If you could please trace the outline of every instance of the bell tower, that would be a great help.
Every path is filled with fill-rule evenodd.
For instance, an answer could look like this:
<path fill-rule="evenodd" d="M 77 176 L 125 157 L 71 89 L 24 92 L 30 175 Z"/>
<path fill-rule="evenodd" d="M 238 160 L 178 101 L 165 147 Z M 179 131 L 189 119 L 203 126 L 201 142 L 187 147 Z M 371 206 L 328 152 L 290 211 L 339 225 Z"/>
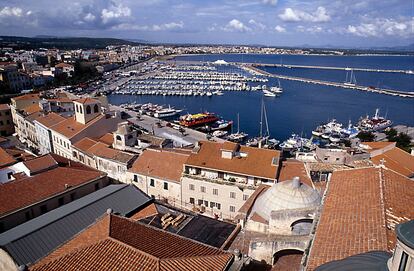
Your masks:
<path fill-rule="evenodd" d="M 101 105 L 100 101 L 90 98 L 84 98 L 74 101 L 74 103 L 76 121 L 83 124 L 87 124 L 90 121 L 96 117 L 101 114 Z"/>

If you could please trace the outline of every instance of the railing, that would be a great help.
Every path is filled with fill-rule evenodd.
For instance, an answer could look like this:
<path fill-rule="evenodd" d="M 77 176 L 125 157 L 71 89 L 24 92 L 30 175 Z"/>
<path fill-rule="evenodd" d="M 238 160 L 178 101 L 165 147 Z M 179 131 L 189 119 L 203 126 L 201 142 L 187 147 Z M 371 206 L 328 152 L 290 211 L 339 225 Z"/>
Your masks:
<path fill-rule="evenodd" d="M 185 177 L 199 180 L 219 184 L 232 185 L 236 186 L 241 189 L 255 189 L 257 188 L 257 184 L 256 186 L 254 185 L 242 183 L 235 181 L 230 181 L 220 178 L 216 178 L 212 179 L 207 177 L 204 177 L 200 175 L 194 175 L 186 173 L 183 173 L 183 177 Z"/>

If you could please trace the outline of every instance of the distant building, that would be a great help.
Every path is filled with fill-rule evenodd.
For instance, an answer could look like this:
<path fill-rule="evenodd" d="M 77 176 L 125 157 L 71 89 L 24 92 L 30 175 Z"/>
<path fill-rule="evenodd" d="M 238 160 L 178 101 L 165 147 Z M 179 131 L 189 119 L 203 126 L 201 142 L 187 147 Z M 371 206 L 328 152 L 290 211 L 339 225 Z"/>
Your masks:
<path fill-rule="evenodd" d="M 72 77 L 75 71 L 74 66 L 70 64 L 66 63 L 60 63 L 55 65 L 55 68 L 61 69 L 63 73 L 67 75 L 68 77 Z"/>
<path fill-rule="evenodd" d="M 10 107 L 6 104 L 0 104 L 0 136 L 8 136 L 13 134 L 15 130 L 14 129 L 13 120 Z"/>
<path fill-rule="evenodd" d="M 13 178 L 7 182 L 0 185 L 0 197 L 2 201 L 0 208 L 0 231 L 2 232 L 40 215 L 108 185 L 108 180 L 105 173 L 86 167 L 78 163 L 73 162 L 58 156 L 48 154 L 29 160 L 8 166 L 6 175 Z"/>
<path fill-rule="evenodd" d="M 50 127 L 51 127 L 67 119 L 53 112 L 50 113 L 44 116 L 38 118 L 34 121 L 38 140 L 39 144 L 38 145 L 40 154 L 54 153 L 52 138 L 52 133 L 50 129 Z"/>

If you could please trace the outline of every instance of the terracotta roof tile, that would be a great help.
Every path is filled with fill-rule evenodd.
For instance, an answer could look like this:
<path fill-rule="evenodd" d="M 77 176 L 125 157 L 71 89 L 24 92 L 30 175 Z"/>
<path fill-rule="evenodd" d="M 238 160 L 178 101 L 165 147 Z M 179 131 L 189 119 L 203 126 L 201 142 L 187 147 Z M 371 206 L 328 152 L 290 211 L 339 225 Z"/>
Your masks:
<path fill-rule="evenodd" d="M 50 127 L 59 123 L 67 119 L 53 112 L 50 113 L 44 116 L 37 118 L 36 121 L 49 128 Z"/>
<path fill-rule="evenodd" d="M 261 223 L 266 224 L 270 223 L 265 219 L 255 212 L 254 212 L 252 216 L 251 215 L 250 220 Z"/>
<path fill-rule="evenodd" d="M 382 163 L 387 167 L 405 176 L 410 177 L 414 177 L 414 157 L 400 148 L 395 147 L 381 154 L 371 157 L 371 161 L 375 164 L 378 165 Z"/>
<path fill-rule="evenodd" d="M 327 193 L 309 257 L 308 270 L 313 270 L 318 266 L 330 261 L 342 259 L 349 256 L 374 250 L 389 250 L 393 247 L 395 240 L 395 232 L 393 231 L 395 224 L 414 218 L 414 210 L 411 205 L 414 197 L 414 182 L 388 169 L 376 168 L 367 168 L 338 171 L 334 172 L 329 184 Z"/>
<path fill-rule="evenodd" d="M 153 203 L 143 209 L 139 211 L 130 217 L 132 219 L 137 221 L 142 219 L 145 218 L 156 215 L 159 213 L 157 209 L 155 204 Z"/>
<path fill-rule="evenodd" d="M 291 180 L 295 177 L 299 177 L 302 183 L 304 183 L 310 186 L 311 187 L 313 187 L 313 184 L 306 170 L 304 163 L 300 161 L 293 159 L 289 159 L 287 160 L 282 162 L 282 167 L 281 167 L 279 176 L 278 181 L 281 182 Z"/>
<path fill-rule="evenodd" d="M 0 111 L 6 110 L 10 110 L 10 108 L 8 104 L 0 104 Z"/>
<path fill-rule="evenodd" d="M 119 217 L 111 214 L 109 223 L 97 223 L 62 246 L 58 250 L 58 254 L 51 254 L 29 269 L 38 271 L 43 270 L 140 270 L 145 271 L 160 270 L 164 271 L 195 270 L 215 271 L 225 270 L 233 259 L 232 254 L 182 237 L 177 235 L 141 224 L 130 219 Z M 103 240 L 87 237 L 91 234 L 98 234 Z M 82 244 L 77 247 L 76 242 Z M 98 232 L 94 229 L 99 227 Z"/>
<path fill-rule="evenodd" d="M 113 143 L 114 137 L 113 139 L 113 134 L 109 133 L 108 133 L 104 135 L 97 140 L 100 141 L 108 145 L 112 145 Z"/>
<path fill-rule="evenodd" d="M 101 142 L 97 142 L 96 144 L 91 147 L 87 150 L 87 153 L 98 156 L 99 157 L 105 158 L 124 163 L 128 163 L 133 159 L 134 159 L 135 155 L 118 150 L 110 148 L 105 144 Z"/>
<path fill-rule="evenodd" d="M 34 113 L 42 111 L 38 103 L 34 103 L 36 104 L 32 104 L 23 108 L 23 111 L 28 115 L 30 115 Z"/>
<path fill-rule="evenodd" d="M 24 94 L 26 95 L 23 95 L 16 97 L 11 98 L 14 100 L 36 100 L 40 99 L 39 94 Z"/>
<path fill-rule="evenodd" d="M 40 202 L 52 196 L 57 195 L 66 191 L 66 184 L 73 187 L 87 183 L 97 178 L 105 176 L 105 174 L 99 171 L 90 169 L 85 166 L 83 168 L 79 167 L 73 168 L 69 166 L 67 167 L 59 167 L 28 177 L 6 183 L 0 186 L 0 196 L 2 203 L 0 206 L 0 216 L 2 216 L 35 203 Z"/>
<path fill-rule="evenodd" d="M 180 182 L 183 170 L 183 164 L 188 160 L 189 155 L 180 153 L 167 151 L 147 149 L 138 158 L 133 164 L 129 172 L 136 173 L 144 175 L 152 176 L 171 181 Z"/>
<path fill-rule="evenodd" d="M 200 143 L 200 148 L 198 153 L 192 153 L 186 163 L 187 165 L 217 170 L 250 176 L 271 179 L 276 179 L 276 175 L 278 170 L 278 163 L 280 156 L 280 151 L 262 149 L 244 146 L 240 146 L 239 153 L 247 153 L 247 157 L 235 157 L 231 159 L 226 159 L 221 157 L 221 149 L 229 147 L 235 147 L 236 144 L 232 143 L 227 143 L 224 147 L 222 143 L 217 143 L 205 141 Z M 276 165 L 272 163 L 276 161 Z"/>
<path fill-rule="evenodd" d="M 96 103 L 100 103 L 100 101 L 98 100 L 87 97 L 88 98 L 83 98 L 76 100 L 75 101 L 75 102 L 83 104 L 89 104 Z"/>
<path fill-rule="evenodd" d="M 395 145 L 395 142 L 365 142 L 361 144 L 368 146 L 371 149 L 367 149 L 368 152 L 370 152 L 374 150 L 382 149 L 386 147 L 391 145 Z"/>
<path fill-rule="evenodd" d="M 7 166 L 8 166 L 17 162 L 12 156 L 7 153 L 4 149 L 0 147 L 0 168 Z"/>
<path fill-rule="evenodd" d="M 84 138 L 75 143 L 73 146 L 78 149 L 84 152 L 87 152 L 89 148 L 90 148 L 96 144 L 99 143 L 91 138 L 85 137 Z"/>
<path fill-rule="evenodd" d="M 49 154 L 47 154 L 42 156 L 31 159 L 24 162 L 23 162 L 26 167 L 30 170 L 31 174 L 31 175 L 44 171 L 48 169 L 56 168 L 58 165 L 57 161 Z"/>
<path fill-rule="evenodd" d="M 103 115 L 99 115 L 86 124 L 83 124 L 76 121 L 75 117 L 72 117 L 65 120 L 49 128 L 58 133 L 63 135 L 68 138 L 71 138 L 86 128 L 90 126 L 96 122 L 104 117 Z"/>

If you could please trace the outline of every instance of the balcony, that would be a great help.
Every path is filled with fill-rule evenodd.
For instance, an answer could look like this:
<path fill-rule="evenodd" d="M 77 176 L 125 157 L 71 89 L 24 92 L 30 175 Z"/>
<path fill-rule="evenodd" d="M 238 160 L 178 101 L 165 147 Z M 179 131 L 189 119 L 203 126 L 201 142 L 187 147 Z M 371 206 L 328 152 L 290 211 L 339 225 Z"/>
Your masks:
<path fill-rule="evenodd" d="M 232 185 L 237 187 L 242 190 L 247 189 L 256 189 L 258 185 L 253 185 L 245 183 L 240 183 L 236 181 L 232 181 L 226 180 L 222 178 L 215 178 L 213 179 L 201 176 L 202 175 L 194 175 L 186 173 L 182 173 L 184 174 L 181 176 L 185 177 L 208 182 L 212 183 L 228 185 Z"/>

